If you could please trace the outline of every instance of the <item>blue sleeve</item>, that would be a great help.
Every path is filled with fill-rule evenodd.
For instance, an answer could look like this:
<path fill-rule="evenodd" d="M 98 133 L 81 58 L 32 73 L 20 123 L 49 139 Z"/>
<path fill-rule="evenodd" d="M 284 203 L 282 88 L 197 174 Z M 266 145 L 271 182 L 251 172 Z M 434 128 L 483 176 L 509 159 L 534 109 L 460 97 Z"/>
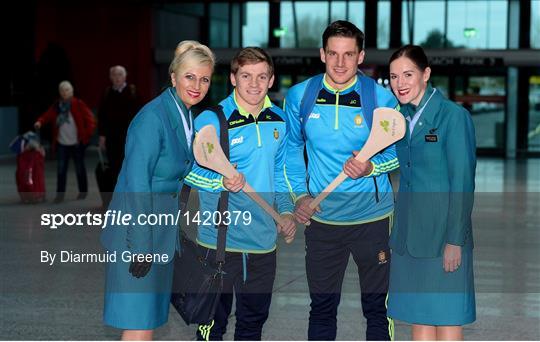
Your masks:
<path fill-rule="evenodd" d="M 373 164 L 373 168 L 372 173 L 365 177 L 378 176 L 383 174 L 388 173 L 398 168 L 399 168 L 399 163 L 397 158 L 395 144 L 393 144 L 377 154 L 371 158 L 371 163 Z"/>
<path fill-rule="evenodd" d="M 450 185 L 449 204 L 447 226 L 447 243 L 462 246 L 464 245 L 467 231 L 471 229 L 471 220 L 474 198 L 476 158 L 476 146 L 474 126 L 469 112 L 462 108 L 459 108 L 457 113 L 451 117 L 452 126 L 448 126 L 448 138 L 446 142 L 446 149 L 448 165 L 448 174 Z"/>
<path fill-rule="evenodd" d="M 274 176 L 274 190 L 276 194 L 275 200 L 277 204 L 278 211 L 280 214 L 291 213 L 294 211 L 294 208 L 286 181 L 285 168 L 286 153 L 287 151 L 288 133 L 286 133 L 285 136 L 280 143 L 276 157 L 275 163 Z"/>
<path fill-rule="evenodd" d="M 185 179 L 185 183 L 192 187 L 202 190 L 217 193 L 226 190 L 223 185 L 223 176 L 211 170 L 205 168 L 199 165 L 195 162 L 191 171 Z M 219 138 L 220 132 L 220 128 L 219 121 L 215 113 L 207 110 L 198 115 L 194 122 L 194 126 L 197 133 L 202 127 L 208 125 L 213 125 Z"/>
<path fill-rule="evenodd" d="M 390 90 L 386 89 L 381 86 L 377 85 L 376 88 L 377 103 L 377 107 L 385 107 L 397 109 L 399 108 L 398 101 Z"/>
<path fill-rule="evenodd" d="M 371 161 L 373 165 L 373 169 L 370 175 L 366 177 L 376 176 L 380 176 L 382 174 L 388 173 L 398 168 L 399 164 L 396 153 L 395 145 L 392 145 L 382 151 L 371 158 Z M 398 103 L 396 99 L 390 91 L 380 86 L 376 86 L 376 90 L 378 107 L 387 107 L 397 109 L 399 108 Z"/>
<path fill-rule="evenodd" d="M 286 148 L 285 179 L 294 201 L 296 202 L 299 197 L 307 194 L 306 176 L 307 172 L 304 157 L 304 150 L 305 142 L 301 130 L 301 126 L 299 108 L 301 99 L 303 95 L 303 88 L 298 85 L 293 87 L 288 92 L 284 104 L 284 109 L 286 116 L 288 131 L 288 136 Z"/>
<path fill-rule="evenodd" d="M 135 220 L 139 214 L 146 214 L 154 212 L 153 201 L 152 177 L 160 155 L 164 131 L 159 116 L 155 113 L 151 111 L 143 111 L 136 116 L 129 127 L 126 140 L 125 155 L 124 163 L 123 167 L 127 184 L 123 198 L 125 207 Z M 128 225 L 127 230 L 127 245 L 130 251 L 134 253 L 148 254 L 153 252 L 153 240 L 152 227 L 148 225 L 142 226 L 135 221 L 137 225 Z"/>

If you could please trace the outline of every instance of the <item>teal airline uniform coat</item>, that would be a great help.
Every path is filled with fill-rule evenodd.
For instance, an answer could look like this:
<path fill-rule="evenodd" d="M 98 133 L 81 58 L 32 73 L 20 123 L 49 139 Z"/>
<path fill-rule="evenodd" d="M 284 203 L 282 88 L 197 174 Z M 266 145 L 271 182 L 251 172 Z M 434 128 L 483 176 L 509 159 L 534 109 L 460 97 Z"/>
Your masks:
<path fill-rule="evenodd" d="M 141 109 L 131 123 L 128 130 L 125 151 L 125 157 L 109 209 L 118 213 L 133 215 L 128 224 L 108 224 L 101 236 L 102 243 L 109 253 L 116 253 L 117 257 L 116 262 L 108 262 L 106 270 L 106 276 L 104 310 L 104 322 L 108 325 L 122 329 L 154 329 L 165 323 L 168 318 L 173 272 L 173 259 L 175 251 L 179 249 L 178 234 L 178 226 L 171 220 L 147 224 L 148 214 L 165 214 L 175 218 L 179 209 L 179 196 L 184 178 L 190 171 L 194 160 L 192 149 L 188 145 L 181 117 L 175 99 L 189 123 L 188 111 L 175 93 L 174 88 L 169 88 Z M 134 278 L 129 271 L 130 262 L 120 258 L 124 253 L 135 254 L 152 254 L 161 256 L 154 260 L 149 272 L 142 278 Z M 137 215 L 144 215 L 144 221 L 137 219 Z"/>
<path fill-rule="evenodd" d="M 188 147 L 181 118 L 169 88 L 141 109 L 129 126 L 126 143 L 125 156 L 110 207 L 115 210 L 122 210 L 123 214 L 130 213 L 134 218 L 140 214 L 176 214 L 178 210 L 178 196 L 183 184 L 184 177 L 189 173 L 194 160 L 192 147 Z M 172 260 L 177 242 L 178 230 L 173 221 L 158 226 L 144 225 L 135 222 L 125 227 L 106 227 L 101 240 L 106 249 L 121 251 L 128 250 L 134 253 L 165 253 L 169 255 L 169 261 Z M 188 113 L 184 106 L 184 112 L 187 117 Z M 183 106 L 180 100 L 179 105 Z"/>
<path fill-rule="evenodd" d="M 179 208 L 178 196 L 183 184 L 184 177 L 190 172 L 194 160 L 192 148 L 188 146 L 181 118 L 174 100 L 175 93 L 174 88 L 170 88 L 143 107 L 130 124 L 128 131 L 125 150 L 125 157 L 115 190 L 110 208 L 133 216 L 132 223 L 126 226 L 110 226 L 104 229 L 101 240 L 105 248 L 110 251 L 129 251 L 133 253 L 152 253 L 167 254 L 169 262 L 173 259 L 174 253 L 178 246 L 178 228 L 172 221 L 156 225 L 141 224 L 135 221 L 138 214 L 171 214 L 176 215 Z M 176 95 L 177 100 L 189 122 L 187 110 Z"/>
<path fill-rule="evenodd" d="M 390 240 L 391 249 L 401 255 L 407 251 L 412 257 L 429 258 L 441 256 L 447 243 L 460 246 L 472 250 L 473 242 L 471 227 L 471 217 L 474 194 L 474 183 L 476 163 L 474 126 L 470 114 L 462 107 L 445 98 L 440 92 L 429 86 L 420 105 L 434 92 L 420 116 L 411 135 L 407 124 L 406 136 L 395 145 L 400 166 L 400 180 L 399 191 L 396 203 L 396 216 Z M 408 108 L 406 104 L 401 111 L 409 121 L 416 108 Z"/>

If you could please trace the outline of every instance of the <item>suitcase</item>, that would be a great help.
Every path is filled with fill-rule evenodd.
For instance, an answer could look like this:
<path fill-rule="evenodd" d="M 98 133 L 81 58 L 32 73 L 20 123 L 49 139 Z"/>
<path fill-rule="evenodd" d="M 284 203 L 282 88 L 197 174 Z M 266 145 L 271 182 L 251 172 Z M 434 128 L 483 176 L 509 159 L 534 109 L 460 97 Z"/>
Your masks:
<path fill-rule="evenodd" d="M 95 170 L 95 174 L 96 180 L 102 201 L 102 208 L 107 209 L 112 198 L 112 193 L 113 193 L 116 181 L 108 164 L 104 159 L 100 148 L 98 147 L 99 162 L 96 166 Z"/>
<path fill-rule="evenodd" d="M 45 201 L 45 162 L 43 152 L 33 149 L 21 152 L 17 157 L 16 184 L 22 202 L 27 203 L 36 203 Z"/>

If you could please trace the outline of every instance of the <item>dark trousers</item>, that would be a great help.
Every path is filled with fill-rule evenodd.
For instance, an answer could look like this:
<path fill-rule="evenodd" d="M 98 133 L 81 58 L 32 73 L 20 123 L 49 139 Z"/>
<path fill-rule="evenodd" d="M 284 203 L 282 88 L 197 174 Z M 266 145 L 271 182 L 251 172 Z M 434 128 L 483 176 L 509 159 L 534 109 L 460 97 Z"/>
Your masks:
<path fill-rule="evenodd" d="M 268 317 L 276 268 L 276 251 L 264 254 L 248 254 L 233 252 L 226 252 L 224 271 L 224 284 L 220 302 L 217 307 L 214 319 L 214 324 L 210 330 L 209 340 L 222 340 L 226 330 L 229 316 L 232 310 L 233 292 L 236 297 L 236 322 L 234 340 L 261 340 L 262 328 Z M 215 250 L 200 247 L 207 259 L 215 261 Z M 197 340 L 206 340 L 200 333 L 205 329 L 201 325 L 197 332 Z"/>
<path fill-rule="evenodd" d="M 107 149 L 106 151 L 110 169 L 111 169 L 111 176 L 113 179 L 112 183 L 115 187 L 117 180 L 118 176 L 120 172 L 124 158 L 124 153 L 125 139 L 121 140 L 116 140 L 107 136 Z M 113 188 L 110 192 L 114 191 L 114 186 Z"/>
<path fill-rule="evenodd" d="M 81 144 L 69 146 L 58 143 L 57 148 L 57 195 L 63 196 L 66 190 L 67 175 L 69 162 L 69 158 L 73 158 L 75 165 L 78 187 L 80 192 L 85 194 L 88 190 L 86 169 L 84 160 L 86 145 Z"/>
<path fill-rule="evenodd" d="M 388 242 L 389 236 L 389 218 L 382 220 L 354 226 L 339 226 L 323 224 L 312 220 L 312 224 L 305 229 L 306 247 L 306 269 L 311 301 L 311 309 L 309 319 L 308 340 L 335 340 L 337 331 L 337 311 L 341 296 L 341 290 L 345 271 L 351 253 L 357 266 L 361 291 L 361 298 L 363 314 L 367 321 L 366 340 L 390 340 L 389 332 L 391 321 L 386 318 L 386 300 L 388 288 L 390 257 Z"/>

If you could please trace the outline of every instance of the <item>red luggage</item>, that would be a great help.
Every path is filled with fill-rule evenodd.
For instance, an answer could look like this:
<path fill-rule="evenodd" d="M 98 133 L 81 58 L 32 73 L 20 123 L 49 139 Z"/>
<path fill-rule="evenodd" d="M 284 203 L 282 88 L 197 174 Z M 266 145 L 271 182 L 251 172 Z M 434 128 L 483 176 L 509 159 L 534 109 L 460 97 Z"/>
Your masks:
<path fill-rule="evenodd" d="M 31 150 L 27 150 L 19 154 L 17 158 L 16 182 L 18 191 L 21 199 L 24 203 L 35 203 L 45 201 L 45 163 L 43 154 L 38 150 L 33 149 Z"/>

